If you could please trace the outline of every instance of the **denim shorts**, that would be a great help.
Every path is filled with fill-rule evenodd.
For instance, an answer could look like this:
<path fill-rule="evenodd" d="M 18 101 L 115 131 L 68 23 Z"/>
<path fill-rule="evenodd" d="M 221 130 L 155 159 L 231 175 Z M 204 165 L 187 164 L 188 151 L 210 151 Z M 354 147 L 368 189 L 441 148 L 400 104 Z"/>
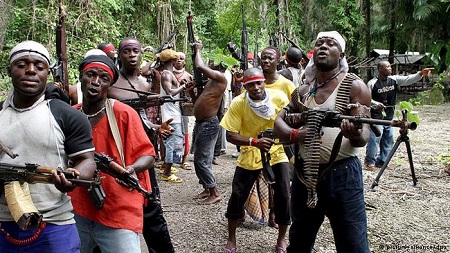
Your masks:
<path fill-rule="evenodd" d="M 182 133 L 181 124 L 182 123 L 171 123 L 170 126 L 174 128 L 174 130 L 170 136 L 166 139 L 164 140 L 163 141 L 165 148 L 165 157 L 164 162 L 167 163 L 181 163 L 182 158 L 184 151 L 184 137 Z"/>

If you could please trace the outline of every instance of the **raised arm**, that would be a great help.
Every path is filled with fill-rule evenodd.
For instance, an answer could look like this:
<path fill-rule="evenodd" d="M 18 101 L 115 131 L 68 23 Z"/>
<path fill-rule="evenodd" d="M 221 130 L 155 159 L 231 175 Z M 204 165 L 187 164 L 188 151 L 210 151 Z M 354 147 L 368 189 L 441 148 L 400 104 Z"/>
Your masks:
<path fill-rule="evenodd" d="M 202 73 L 207 77 L 221 83 L 225 83 L 227 82 L 225 77 L 224 74 L 219 71 L 211 69 L 209 66 L 205 65 L 203 59 L 201 58 L 201 54 L 202 44 L 197 42 L 194 44 L 196 52 L 195 58 L 195 62 L 194 62 L 198 70 Z"/>

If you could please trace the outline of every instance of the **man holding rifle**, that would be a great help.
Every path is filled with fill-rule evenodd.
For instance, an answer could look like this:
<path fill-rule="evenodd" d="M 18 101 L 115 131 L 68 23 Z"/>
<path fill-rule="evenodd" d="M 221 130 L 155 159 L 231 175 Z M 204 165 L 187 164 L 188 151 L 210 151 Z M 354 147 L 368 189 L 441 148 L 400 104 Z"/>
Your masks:
<path fill-rule="evenodd" d="M 277 114 L 289 101 L 286 95 L 281 91 L 273 89 L 265 89 L 265 79 L 261 70 L 257 68 L 252 68 L 244 71 L 244 86 L 246 92 L 236 97 L 232 102 L 229 109 L 225 114 L 220 124 L 226 131 L 227 140 L 231 143 L 241 146 L 241 151 L 237 161 L 237 165 L 232 184 L 232 191 L 226 214 L 228 221 L 228 240 L 224 252 L 231 253 L 236 252 L 236 229 L 239 219 L 245 218 L 244 205 L 254 184 L 264 169 L 261 152 L 265 152 L 267 156 L 271 157 L 269 166 L 272 166 L 275 181 L 273 185 L 274 191 L 274 207 L 276 223 L 279 224 L 279 231 L 275 249 L 275 253 L 285 252 L 286 246 L 285 239 L 287 228 L 290 223 L 289 200 L 289 168 L 288 159 L 281 144 L 274 144 L 274 140 L 267 137 L 258 138 L 261 132 L 273 128 L 273 124 Z"/>
<path fill-rule="evenodd" d="M 315 239 L 325 216 L 329 218 L 333 231 L 337 252 L 358 252 L 365 253 L 369 252 L 367 237 L 367 219 L 365 211 L 363 179 L 362 178 L 362 166 L 357 156 L 360 148 L 366 144 L 369 138 L 369 127 L 366 123 L 359 129 L 347 119 L 343 119 L 339 129 L 321 126 L 322 115 L 320 109 L 328 109 L 338 111 L 343 114 L 364 117 L 370 117 L 370 92 L 366 85 L 355 75 L 348 72 L 348 66 L 345 56 L 345 41 L 341 35 L 335 31 L 319 33 L 314 46 L 314 54 L 306 69 L 306 85 L 302 85 L 293 92 L 289 105 L 279 113 L 274 126 L 274 132 L 281 140 L 297 143 L 299 147 L 292 181 L 291 196 L 292 223 L 289 234 L 290 244 L 286 252 L 309 253 L 313 251 Z M 307 122 L 296 122 L 288 124 L 287 112 L 302 112 L 307 113 Z"/>
<path fill-rule="evenodd" d="M 80 110 L 90 122 L 93 130 L 93 139 L 95 148 L 97 152 L 106 154 L 114 158 L 117 163 L 123 166 L 130 175 L 137 176 L 143 188 L 149 191 L 150 185 L 148 170 L 154 162 L 155 151 L 144 130 L 139 117 L 133 109 L 123 103 L 107 98 L 109 87 L 116 82 L 119 76 L 118 70 L 111 59 L 104 55 L 93 55 L 85 58 L 79 66 L 81 84 L 83 95 L 83 103 L 74 107 Z M 80 187 L 71 194 L 77 225 L 81 240 L 81 252 L 90 253 L 97 244 L 102 252 L 141 252 L 139 235 L 143 228 L 143 215 L 144 197 L 137 191 L 132 191 L 108 174 L 99 172 L 102 179 L 102 183 L 106 196 L 106 200 L 101 210 L 97 210 L 91 203 L 86 189 Z"/>
<path fill-rule="evenodd" d="M 140 42 L 134 38 L 124 38 L 119 45 L 119 58 L 122 66 L 116 83 L 108 90 L 108 97 L 120 100 L 129 99 L 140 99 L 140 91 L 146 92 L 150 92 L 150 86 L 140 74 L 139 64 L 142 55 Z M 173 248 L 167 227 L 167 223 L 163 215 L 163 211 L 160 203 L 152 201 L 147 204 L 144 208 L 144 222 L 143 235 L 146 241 L 149 252 L 173 252 Z M 162 138 L 166 138 L 171 133 L 172 129 L 169 125 L 170 121 L 166 121 L 160 126 L 153 122 L 153 128 L 157 129 Z M 149 169 L 152 191 L 159 198 L 159 190 L 153 164 Z M 156 140 L 152 146 L 157 147 Z M 129 90 L 122 90 L 119 88 L 124 88 Z"/>
<path fill-rule="evenodd" d="M 17 155 L 14 159 L 0 152 L 0 162 L 16 164 L 33 163 L 73 171 L 80 179 L 89 180 L 93 178 L 95 167 L 91 130 L 88 120 L 80 113 L 59 99 L 46 99 L 44 94 L 49 72 L 50 57 L 48 51 L 42 44 L 32 41 L 24 41 L 13 48 L 9 55 L 10 64 L 8 68 L 12 81 L 12 87 L 7 99 L 0 108 L 0 141 Z M 79 252 L 80 242 L 72 212 L 73 208 L 69 197 L 64 193 L 74 189 L 75 185 L 69 182 L 62 174 L 58 175 L 53 171 L 53 179 L 54 185 L 37 183 L 33 184 L 19 183 L 24 192 L 13 187 L 20 182 L 1 183 L 0 210 L 0 252 L 10 253 L 15 252 Z M 24 195 L 27 190 L 31 195 L 31 203 L 24 203 L 34 206 L 42 216 L 42 222 L 35 224 L 39 227 L 22 230 L 13 218 L 13 205 L 17 207 L 23 205 L 17 196 Z M 53 238 L 65 238 L 57 241 Z"/>

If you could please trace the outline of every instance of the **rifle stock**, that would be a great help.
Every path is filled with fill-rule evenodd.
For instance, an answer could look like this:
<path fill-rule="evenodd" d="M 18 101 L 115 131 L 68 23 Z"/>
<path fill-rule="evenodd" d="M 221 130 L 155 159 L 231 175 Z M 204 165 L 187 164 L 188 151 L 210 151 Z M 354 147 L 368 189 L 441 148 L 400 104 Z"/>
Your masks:
<path fill-rule="evenodd" d="M 193 20 L 194 16 L 193 15 L 192 16 L 190 11 L 188 11 L 187 22 L 188 37 L 188 41 L 191 47 L 192 54 L 191 55 L 193 70 L 194 77 L 197 90 L 202 90 L 203 88 L 203 78 L 201 73 L 198 69 L 195 64 L 195 60 L 196 54 L 195 47 L 194 43 L 196 42 L 194 34 L 193 25 Z"/>

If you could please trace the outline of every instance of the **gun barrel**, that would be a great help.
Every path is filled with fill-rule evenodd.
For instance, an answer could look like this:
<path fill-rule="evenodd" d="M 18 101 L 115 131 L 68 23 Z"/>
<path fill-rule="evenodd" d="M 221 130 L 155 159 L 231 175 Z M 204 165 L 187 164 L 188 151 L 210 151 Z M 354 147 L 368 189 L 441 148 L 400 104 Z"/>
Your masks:
<path fill-rule="evenodd" d="M 413 130 L 417 129 L 417 123 L 415 122 L 409 122 L 401 120 L 386 120 L 367 118 L 359 117 L 355 116 L 343 115 L 339 115 L 337 120 L 347 119 L 351 122 L 360 123 L 364 123 L 372 125 L 380 125 L 398 127 Z"/>

